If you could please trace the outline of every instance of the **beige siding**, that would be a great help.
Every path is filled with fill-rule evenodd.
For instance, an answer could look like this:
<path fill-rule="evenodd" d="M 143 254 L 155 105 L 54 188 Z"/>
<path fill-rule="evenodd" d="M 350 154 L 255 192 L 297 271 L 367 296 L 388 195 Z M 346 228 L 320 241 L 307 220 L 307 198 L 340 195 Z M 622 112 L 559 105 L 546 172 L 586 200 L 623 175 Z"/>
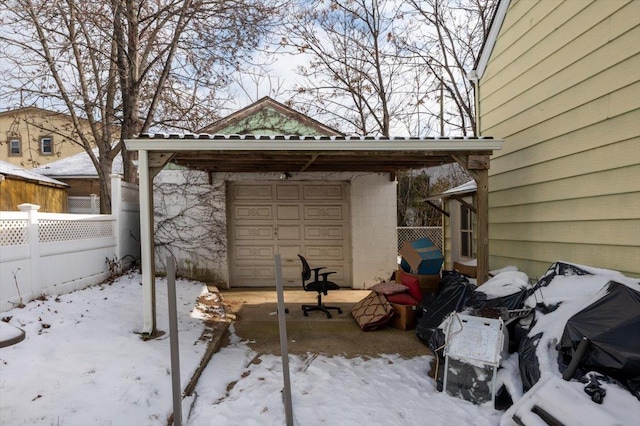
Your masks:
<path fill-rule="evenodd" d="M 34 107 L 29 107 L 15 110 L 0 112 L 0 160 L 8 162 L 28 169 L 44 165 L 51 162 L 59 160 L 84 151 L 83 147 L 79 145 L 80 141 L 79 137 L 75 131 L 70 116 Z M 42 154 L 40 148 L 40 140 L 44 137 L 51 137 L 53 144 L 51 154 Z M 20 155 L 10 155 L 8 140 L 16 138 L 20 139 L 21 151 Z M 90 130 L 87 122 L 82 121 L 88 135 Z"/>
<path fill-rule="evenodd" d="M 640 2 L 631 0 L 577 1 L 546 0 L 542 1 L 512 0 L 478 91 L 481 134 L 505 139 L 504 149 L 493 155 L 490 173 L 490 269 L 514 264 L 532 276 L 541 276 L 552 262 L 561 260 L 617 270 L 640 277 L 640 127 Z"/>

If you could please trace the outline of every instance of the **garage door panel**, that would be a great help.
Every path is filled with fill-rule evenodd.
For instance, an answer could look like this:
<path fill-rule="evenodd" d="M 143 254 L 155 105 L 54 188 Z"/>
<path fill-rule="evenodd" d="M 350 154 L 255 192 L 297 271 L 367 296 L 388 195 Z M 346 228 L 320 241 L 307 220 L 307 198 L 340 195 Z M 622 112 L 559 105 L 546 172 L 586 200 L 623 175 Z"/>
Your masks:
<path fill-rule="evenodd" d="M 311 246 L 307 245 L 306 249 L 307 253 L 306 257 L 309 263 L 318 262 L 320 263 L 330 261 L 336 262 L 337 261 L 342 261 L 344 257 L 344 252 L 342 246 Z"/>
<path fill-rule="evenodd" d="M 344 236 L 344 229 L 342 225 L 338 225 L 334 226 L 304 226 L 304 232 L 305 240 L 343 240 Z"/>
<path fill-rule="evenodd" d="M 329 184 L 315 185 L 312 184 L 304 186 L 304 200 L 341 200 L 344 198 L 343 189 L 342 185 L 338 184 Z"/>
<path fill-rule="evenodd" d="M 301 199 L 301 189 L 299 185 L 276 185 L 276 199 L 282 201 L 296 201 Z"/>
<path fill-rule="evenodd" d="M 251 246 L 236 246 L 234 253 L 234 259 L 237 263 L 254 264 L 257 262 L 272 262 L 274 258 L 274 247 L 270 245 L 268 246 L 257 246 L 253 245 Z"/>
<path fill-rule="evenodd" d="M 304 205 L 304 220 L 333 220 L 340 221 L 344 220 L 344 216 L 343 207 L 340 205 Z"/>
<path fill-rule="evenodd" d="M 300 241 L 302 234 L 301 225 L 279 225 L 277 235 L 278 233 L 278 241 L 285 241 L 289 240 Z"/>
<path fill-rule="evenodd" d="M 272 186 L 268 184 L 264 185 L 239 185 L 233 186 L 232 197 L 236 200 L 269 200 L 273 199 L 273 193 Z"/>
<path fill-rule="evenodd" d="M 235 274 L 237 280 L 250 285 L 275 285 L 275 273 L 273 265 L 264 265 L 262 266 L 258 266 L 242 268 L 238 268 Z"/>
<path fill-rule="evenodd" d="M 301 262 L 297 255 L 302 252 L 300 244 L 279 244 L 279 251 L 281 256 L 282 268 L 282 275 L 284 284 L 288 286 L 295 285 L 301 286 Z"/>
<path fill-rule="evenodd" d="M 273 240 L 275 232 L 273 226 L 247 226 L 239 225 L 235 227 L 235 232 L 234 236 L 237 242 L 238 241 L 269 240 Z"/>
<path fill-rule="evenodd" d="M 282 265 L 282 276 L 284 285 L 289 286 L 302 286 L 301 273 L 301 266 L 286 265 Z"/>
<path fill-rule="evenodd" d="M 247 205 L 240 205 L 236 207 L 235 205 L 233 218 L 237 221 L 248 220 L 273 220 L 273 211 L 271 206 Z"/>
<path fill-rule="evenodd" d="M 299 221 L 301 217 L 300 209 L 300 205 L 279 205 L 275 208 L 277 208 L 277 220 L 294 220 Z"/>
<path fill-rule="evenodd" d="M 302 248 L 300 244 L 279 244 L 279 251 L 283 265 L 289 263 L 293 264 L 297 266 L 301 264 L 301 263 L 297 255 L 302 253 Z"/>

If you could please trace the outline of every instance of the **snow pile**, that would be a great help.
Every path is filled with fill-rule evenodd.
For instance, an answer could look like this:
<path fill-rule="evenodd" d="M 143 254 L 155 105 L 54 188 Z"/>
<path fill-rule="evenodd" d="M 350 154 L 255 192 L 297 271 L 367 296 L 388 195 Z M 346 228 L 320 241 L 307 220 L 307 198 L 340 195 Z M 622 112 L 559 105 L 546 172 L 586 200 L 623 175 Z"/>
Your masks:
<path fill-rule="evenodd" d="M 487 297 L 487 299 L 493 299 L 508 296 L 518 292 L 524 289 L 530 288 L 528 276 L 524 272 L 507 270 L 502 272 L 490 279 L 481 286 L 477 288 L 476 292 L 484 293 Z"/>
<path fill-rule="evenodd" d="M 42 301 L 32 301 L 23 309 L 16 309 L 0 314 L 5 321 L 26 331 L 25 341 L 0 349 L 0 425 L 165 425 L 172 410 L 169 339 L 166 333 L 155 340 L 143 341 L 136 332 L 142 324 L 142 287 L 139 273 L 131 273 L 108 285 L 102 285 Z M 591 302 L 600 289 L 611 279 L 637 286 L 637 282 L 612 272 L 583 267 L 585 271 L 597 271 L 594 275 L 556 274 L 525 301 L 527 306 L 563 302 L 553 311 L 537 310 L 536 321 L 528 334 L 543 333 L 536 350 L 539 359 L 541 378 L 532 390 L 523 395 L 517 352 L 504 359 L 497 378 L 508 390 L 515 403 L 506 413 L 487 405 L 477 405 L 436 391 L 434 381 L 428 376 L 431 359 L 425 356 L 407 360 L 394 355 L 371 359 L 318 356 L 314 354 L 289 357 L 294 415 L 296 425 L 402 425 L 435 424 L 512 425 L 516 410 L 525 418 L 535 404 L 552 404 L 566 424 L 635 424 L 640 416 L 640 402 L 625 389 L 611 383 L 602 384 L 607 393 L 601 406 L 593 403 L 578 381 L 566 382 L 560 378 L 555 347 L 568 318 Z M 184 426 L 217 425 L 281 425 L 285 423 L 282 364 L 280 357 L 255 353 L 233 334 L 228 345 L 214 355 L 191 396 L 182 401 Z M 206 348 L 199 339 L 205 328 L 195 300 L 206 290 L 202 283 L 179 279 L 177 286 L 180 339 L 181 379 L 184 387 L 199 364 Z M 485 288 L 501 293 L 506 287 L 523 288 L 525 277 L 507 269 Z M 159 278 L 156 292 L 159 330 L 168 330 L 166 282 Z"/>
<path fill-rule="evenodd" d="M 149 425 L 165 426 L 172 409 L 169 339 L 167 333 L 154 340 L 142 341 L 137 333 L 142 324 L 142 290 L 140 274 L 134 273 L 119 278 L 112 285 L 101 285 L 43 301 L 32 301 L 24 308 L 1 313 L 1 317 L 26 331 L 25 341 L 0 349 L 0 425 L 117 425 L 126 426 Z M 393 354 L 374 359 L 315 356 L 311 354 L 302 357 L 290 356 L 290 366 L 294 416 L 298 425 L 379 425 L 452 424 L 497 425 L 502 413 L 488 406 L 479 406 L 435 391 L 433 380 L 428 376 L 431 359 L 425 356 L 407 360 Z M 237 425 L 284 425 L 285 417 L 282 393 L 283 379 L 281 358 L 256 353 L 232 334 L 229 344 L 214 355 L 204 372 L 192 396 L 183 400 L 183 418 L 185 426 Z M 205 289 L 203 283 L 179 280 L 177 284 L 181 372 L 183 388 L 199 364 L 206 346 L 198 340 L 205 328 L 195 302 Z M 168 330 L 166 281 L 158 277 L 156 293 L 159 330 Z"/>
<path fill-rule="evenodd" d="M 594 403 L 584 390 L 585 385 L 575 380 L 564 381 L 559 369 L 557 344 L 561 338 L 568 320 L 573 316 L 607 293 L 602 289 L 612 280 L 640 291 L 640 281 L 629 278 L 617 272 L 568 263 L 560 262 L 553 265 L 545 276 L 541 278 L 536 287 L 536 291 L 523 302 L 526 307 L 535 308 L 535 318 L 527 335 L 528 343 L 535 351 L 535 361 L 532 366 L 531 358 L 523 352 L 523 344 L 520 345 L 520 357 L 519 364 L 509 361 L 504 363 L 500 378 L 510 392 L 515 404 L 506 411 L 501 421 L 501 426 L 514 424 L 513 416 L 519 417 L 520 421 L 526 424 L 536 424 L 541 420 L 530 412 L 537 405 L 544 406 L 546 410 L 551 411 L 556 419 L 567 424 L 603 425 L 620 424 L 633 424 L 640 416 L 640 402 L 626 389 L 617 384 L 611 383 L 601 384 L 607 394 L 601 405 Z M 519 366 L 521 370 L 538 369 L 531 374 L 536 382 L 523 396 L 517 391 L 523 387 L 515 371 Z M 582 407 L 580 411 L 574 409 L 577 403 Z"/>

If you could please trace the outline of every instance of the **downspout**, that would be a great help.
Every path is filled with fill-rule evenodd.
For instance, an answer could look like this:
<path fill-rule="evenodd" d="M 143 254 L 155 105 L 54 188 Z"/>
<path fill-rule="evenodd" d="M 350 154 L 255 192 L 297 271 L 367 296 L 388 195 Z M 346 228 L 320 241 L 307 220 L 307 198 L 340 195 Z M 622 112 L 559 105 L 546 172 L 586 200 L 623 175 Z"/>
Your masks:
<path fill-rule="evenodd" d="M 479 93 L 479 77 L 476 70 L 474 69 L 467 73 L 467 78 L 472 82 L 474 90 L 474 103 L 475 125 L 475 131 L 476 137 L 481 137 L 481 128 L 480 124 L 481 118 L 480 110 Z"/>

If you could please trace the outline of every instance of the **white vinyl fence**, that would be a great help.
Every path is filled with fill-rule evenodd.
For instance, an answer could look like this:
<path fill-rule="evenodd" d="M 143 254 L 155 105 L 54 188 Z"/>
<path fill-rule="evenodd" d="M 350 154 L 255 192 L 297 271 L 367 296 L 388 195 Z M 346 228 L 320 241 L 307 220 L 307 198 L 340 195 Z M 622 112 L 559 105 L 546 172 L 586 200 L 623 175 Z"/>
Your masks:
<path fill-rule="evenodd" d="M 67 196 L 68 206 L 68 213 L 89 214 L 100 214 L 100 198 L 96 194 L 92 194 L 88 197 L 84 196 Z"/>
<path fill-rule="evenodd" d="M 139 218 L 136 186 L 122 182 L 119 176 L 113 175 L 112 180 L 112 215 L 60 214 L 38 212 L 39 206 L 31 204 L 20 204 L 20 212 L 0 212 L 0 313 L 43 295 L 56 295 L 66 293 L 102 282 L 112 273 L 129 266 L 139 259 Z"/>

